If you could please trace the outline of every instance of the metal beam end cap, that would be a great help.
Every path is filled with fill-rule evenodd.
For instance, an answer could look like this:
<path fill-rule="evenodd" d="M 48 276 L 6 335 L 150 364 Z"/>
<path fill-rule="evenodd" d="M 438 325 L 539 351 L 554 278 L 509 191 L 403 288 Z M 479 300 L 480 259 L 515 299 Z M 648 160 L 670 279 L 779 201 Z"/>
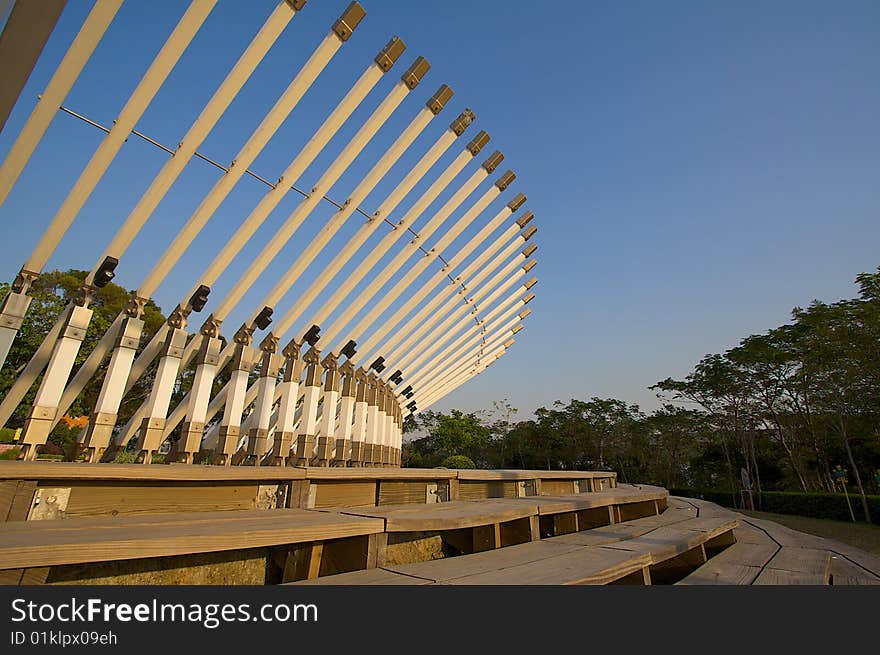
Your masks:
<path fill-rule="evenodd" d="M 287 3 L 296 11 L 301 11 L 306 4 L 307 0 L 287 0 Z"/>
<path fill-rule="evenodd" d="M 374 60 L 383 72 L 389 71 L 405 50 L 406 46 L 402 39 L 394 35 L 390 40 L 376 56 Z"/>
<path fill-rule="evenodd" d="M 505 349 L 510 348 L 515 343 L 515 339 L 510 339 L 504 343 L 503 345 Z"/>
<path fill-rule="evenodd" d="M 466 108 L 450 125 L 450 129 L 454 132 L 456 136 L 460 136 L 475 119 L 475 114 L 470 109 Z"/>
<path fill-rule="evenodd" d="M 365 16 L 366 12 L 358 2 L 355 1 L 350 3 L 346 9 L 332 27 L 333 32 L 344 42 L 348 40 L 352 34 L 354 30 Z"/>
<path fill-rule="evenodd" d="M 527 291 L 536 285 L 538 281 L 538 277 L 533 277 L 527 281 L 524 285 Z"/>
<path fill-rule="evenodd" d="M 485 130 L 481 130 L 471 141 L 467 146 L 467 150 L 475 157 L 490 140 L 489 134 Z"/>
<path fill-rule="evenodd" d="M 446 104 L 452 97 L 454 93 L 448 85 L 443 84 L 433 96 L 426 102 L 426 106 L 436 115 L 444 108 Z"/>
<path fill-rule="evenodd" d="M 524 319 L 530 315 L 532 313 L 530 308 L 526 308 L 521 312 L 518 315 L 520 319 Z"/>
<path fill-rule="evenodd" d="M 504 157 L 503 153 L 497 150 L 491 154 L 481 166 L 489 173 L 493 173 L 499 164 L 503 161 Z"/>
<path fill-rule="evenodd" d="M 527 210 L 517 218 L 516 221 L 520 228 L 524 228 L 534 217 L 533 211 Z M 535 232 L 537 229 L 535 227 Z"/>
<path fill-rule="evenodd" d="M 529 244 L 524 250 L 523 248 L 522 254 L 527 258 L 531 256 L 537 249 L 537 244 Z"/>
<path fill-rule="evenodd" d="M 401 77 L 401 79 L 411 90 L 417 87 L 424 76 L 430 70 L 430 64 L 424 57 L 419 56 L 406 72 Z"/>
<path fill-rule="evenodd" d="M 524 304 L 528 304 L 529 302 L 535 298 L 535 293 L 531 292 L 522 298 L 522 300 Z"/>
<path fill-rule="evenodd" d="M 530 259 L 524 266 L 523 264 L 522 270 L 527 273 L 531 271 L 537 264 L 537 260 Z"/>
<path fill-rule="evenodd" d="M 525 328 L 522 324 L 518 324 L 511 329 L 512 334 L 516 334 Z"/>
<path fill-rule="evenodd" d="M 512 171 L 508 170 L 496 181 L 495 185 L 499 190 L 503 191 L 516 179 L 516 175 Z"/>
<path fill-rule="evenodd" d="M 523 231 L 522 235 L 525 241 L 528 241 L 538 231 L 537 226 L 533 225 Z"/>
<path fill-rule="evenodd" d="M 526 200 L 526 196 L 522 193 L 518 193 L 507 205 L 512 214 L 524 204 Z"/>

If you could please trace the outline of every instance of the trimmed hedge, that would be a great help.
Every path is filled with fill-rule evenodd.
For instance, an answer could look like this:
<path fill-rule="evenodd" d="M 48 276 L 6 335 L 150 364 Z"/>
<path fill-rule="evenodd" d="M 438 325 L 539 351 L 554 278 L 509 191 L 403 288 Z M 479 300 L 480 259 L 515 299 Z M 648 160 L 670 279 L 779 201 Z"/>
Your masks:
<path fill-rule="evenodd" d="M 762 493 L 760 499 L 755 495 L 754 503 L 756 509 L 767 512 L 843 521 L 852 521 L 844 494 L 789 492 L 768 491 Z M 741 509 L 741 499 L 739 492 L 733 493 L 714 490 L 670 489 L 670 495 L 698 498 L 736 509 Z M 880 496 L 868 495 L 867 500 L 873 523 L 880 524 Z M 856 521 L 865 521 L 860 495 L 850 493 L 849 499 Z"/>

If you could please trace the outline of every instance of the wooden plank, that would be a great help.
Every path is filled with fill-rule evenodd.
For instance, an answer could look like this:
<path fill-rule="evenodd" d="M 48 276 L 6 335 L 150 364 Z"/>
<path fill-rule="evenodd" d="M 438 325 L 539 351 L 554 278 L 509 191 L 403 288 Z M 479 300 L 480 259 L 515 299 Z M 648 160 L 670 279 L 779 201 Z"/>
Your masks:
<path fill-rule="evenodd" d="M 433 481 L 458 478 L 458 471 L 450 469 L 392 468 L 323 467 L 298 467 L 297 470 L 301 472 L 305 478 L 318 481 L 326 480 L 337 481 L 349 480 L 353 481 L 388 480 L 416 480 Z"/>
<path fill-rule="evenodd" d="M 790 547 L 783 546 L 771 560 L 753 583 L 759 585 L 799 584 L 804 585 L 822 585 L 829 584 L 831 571 L 830 551 L 817 549 Z"/>
<path fill-rule="evenodd" d="M 580 549 L 568 553 L 531 562 L 456 578 L 449 580 L 444 584 L 467 585 L 567 585 L 606 584 L 641 570 L 650 562 L 647 556 L 628 552 L 597 547 Z"/>
<path fill-rule="evenodd" d="M 19 480 L 4 480 L 0 482 L 0 522 L 5 522 L 7 518 L 18 488 Z"/>
<path fill-rule="evenodd" d="M 152 465 L 37 461 L 33 462 L 17 461 L 0 461 L 0 479 L 28 479 L 40 481 L 59 481 L 90 480 L 200 482 L 212 481 L 223 482 L 241 482 L 248 481 L 256 483 L 273 480 L 302 479 L 306 477 L 305 470 L 291 467 L 275 467 L 187 465 Z M 46 486 L 65 486 L 54 484 Z"/>
<path fill-rule="evenodd" d="M 570 480 L 542 479 L 542 495 L 555 496 L 563 496 L 577 493 L 574 487 L 574 482 Z"/>
<path fill-rule="evenodd" d="M 315 501 L 313 507 L 318 508 L 376 506 L 377 482 L 371 481 L 349 482 L 324 481 L 311 483 L 315 494 Z"/>
<path fill-rule="evenodd" d="M 517 494 L 516 481 L 465 481 L 459 480 L 459 493 L 460 500 L 476 500 L 498 498 L 516 498 Z"/>
<path fill-rule="evenodd" d="M 459 501 L 426 505 L 400 505 L 358 509 L 345 509 L 344 513 L 359 516 L 385 519 L 387 532 L 409 532 L 449 530 L 489 525 L 528 517 L 537 514 L 537 505 L 519 500 L 490 499 L 481 501 Z"/>
<path fill-rule="evenodd" d="M 30 510 L 37 484 L 35 481 L 21 480 L 17 482 L 17 487 L 9 505 L 6 521 L 26 521 Z"/>
<path fill-rule="evenodd" d="M 831 581 L 833 585 L 838 586 L 867 585 L 880 585 L 880 576 L 875 575 L 841 555 L 832 555 L 831 560 Z"/>
<path fill-rule="evenodd" d="M 425 504 L 426 500 L 428 483 L 424 481 L 380 481 L 379 486 L 378 505 L 408 504 L 415 503 Z"/>
<path fill-rule="evenodd" d="M 567 480 L 582 479 L 607 478 L 615 476 L 614 472 L 600 471 L 557 471 L 539 470 L 497 469 L 490 470 L 482 469 L 460 469 L 457 476 L 459 480 L 517 480 L 538 479 L 545 480 L 560 479 Z"/>
<path fill-rule="evenodd" d="M 761 567 L 731 563 L 721 566 L 715 564 L 713 559 L 675 584 L 680 585 L 751 585 L 757 577 L 761 571 Z"/>
<path fill-rule="evenodd" d="M 511 546 L 496 550 L 410 564 L 392 565 L 384 567 L 390 571 L 429 580 L 435 582 L 442 582 L 485 572 L 533 562 L 574 551 L 581 550 L 582 546 L 554 543 L 544 540 Z"/>
<path fill-rule="evenodd" d="M 650 555 L 651 563 L 655 564 L 678 556 L 699 546 L 709 540 L 735 528 L 737 524 L 736 520 L 716 519 L 702 519 L 698 518 L 659 528 L 639 537 L 609 544 L 604 547 L 624 550 L 636 553 L 642 553 Z"/>
<path fill-rule="evenodd" d="M 631 502 L 622 502 L 617 505 L 618 515 L 619 522 L 623 522 L 658 514 L 655 502 L 652 498 L 651 500 Z"/>
<path fill-rule="evenodd" d="M 315 579 L 303 580 L 287 584 L 298 585 L 422 585 L 431 584 L 431 581 L 382 569 L 373 569 L 319 577 Z"/>
<path fill-rule="evenodd" d="M 36 522 L 29 522 L 26 529 L 8 529 L 9 524 L 0 525 L 0 566 L 5 569 L 142 558 L 299 543 L 307 541 L 320 541 L 383 532 L 383 521 L 328 512 L 292 509 L 276 509 L 238 520 L 200 521 L 181 522 L 177 521 L 145 523 L 138 517 L 117 517 L 101 519 L 107 524 L 99 529 L 89 526 L 79 530 L 73 529 L 76 520 Z"/>
<path fill-rule="evenodd" d="M 71 492 L 65 514 L 66 518 L 97 516 L 109 516 L 177 512 L 242 510 L 254 508 L 259 489 L 259 485 L 248 485 L 229 483 L 207 486 L 197 483 L 158 484 L 154 483 L 138 484 L 110 481 L 99 484 L 77 481 L 70 483 Z"/>

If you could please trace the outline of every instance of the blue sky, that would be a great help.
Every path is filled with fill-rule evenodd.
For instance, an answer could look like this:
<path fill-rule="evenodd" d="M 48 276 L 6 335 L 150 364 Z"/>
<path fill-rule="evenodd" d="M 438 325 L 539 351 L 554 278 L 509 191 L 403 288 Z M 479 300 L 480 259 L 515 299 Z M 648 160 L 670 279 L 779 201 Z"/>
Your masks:
<path fill-rule="evenodd" d="M 390 36 L 398 34 L 409 50 L 299 182 L 304 188 L 313 183 L 414 57 L 428 57 L 433 69 L 329 194 L 341 201 L 441 82 L 452 86 L 456 97 L 363 205 L 372 210 L 464 106 L 477 112 L 476 128 L 486 129 L 519 179 L 489 211 L 493 214 L 517 191 L 525 192 L 539 228 L 536 301 L 514 348 L 494 366 L 435 406 L 477 410 L 505 397 L 525 415 L 560 398 L 617 397 L 651 409 L 657 404 L 648 386 L 667 376 L 684 376 L 703 355 L 733 346 L 741 338 L 787 321 L 790 309 L 818 298 L 829 301 L 854 295 L 853 277 L 880 264 L 880 83 L 880 6 L 875 2 L 565 2 L 475 1 L 459 8 L 447 2 L 363 0 L 368 15 L 252 167 L 270 179 L 275 179 Z M 221 0 L 137 127 L 173 147 L 275 5 L 274 0 Z M 0 213 L 7 253 L 0 276 L 11 280 L 100 141 L 101 132 L 59 114 Z M 183 11 L 186 3 L 127 0 L 65 104 L 103 124 L 110 123 Z M 347 3 L 310 1 L 290 25 L 200 150 L 227 164 Z M 167 157 L 162 152 L 131 138 L 77 219 L 47 268 L 90 267 Z M 218 176 L 215 168 L 193 161 L 121 262 L 116 281 L 133 289 Z M 168 311 L 266 189 L 245 178 L 154 298 Z M 70 0 L 0 139 L 0 156 L 4 156 L 92 3 Z M 327 205 L 312 215 L 225 326 L 233 331 L 327 218 L 333 209 Z M 299 200 L 290 193 L 215 287 L 211 299 L 216 303 Z M 360 223 L 353 218 L 316 263 L 317 269 Z M 312 278 L 309 271 L 282 303 L 278 317 Z M 455 145 L 440 162 L 442 167 L 460 150 Z"/>

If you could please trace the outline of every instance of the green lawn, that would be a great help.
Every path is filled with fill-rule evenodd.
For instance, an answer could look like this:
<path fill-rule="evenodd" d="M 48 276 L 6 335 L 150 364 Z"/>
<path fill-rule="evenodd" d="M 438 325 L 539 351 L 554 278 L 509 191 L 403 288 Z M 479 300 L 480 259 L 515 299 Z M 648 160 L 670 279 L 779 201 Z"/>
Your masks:
<path fill-rule="evenodd" d="M 740 510 L 735 510 L 745 515 L 761 519 L 769 520 L 798 531 L 839 541 L 872 553 L 880 555 L 880 526 L 863 523 L 855 523 L 763 512 Z"/>

